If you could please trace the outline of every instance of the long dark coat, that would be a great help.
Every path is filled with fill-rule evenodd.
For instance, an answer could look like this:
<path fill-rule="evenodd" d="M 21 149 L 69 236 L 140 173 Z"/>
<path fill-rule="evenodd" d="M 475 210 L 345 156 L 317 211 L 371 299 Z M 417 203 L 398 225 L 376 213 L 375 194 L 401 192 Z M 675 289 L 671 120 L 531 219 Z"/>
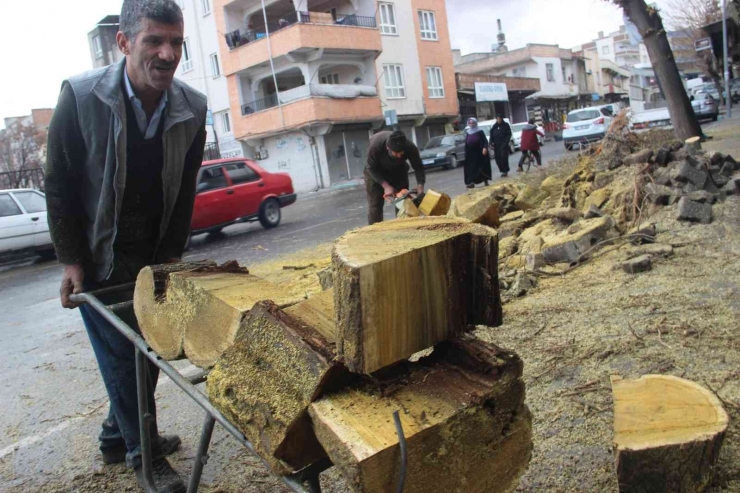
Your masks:
<path fill-rule="evenodd" d="M 492 176 L 490 157 L 489 155 L 483 155 L 483 149 L 488 149 L 488 141 L 483 130 L 479 130 L 471 135 L 466 133 L 464 179 L 466 185 L 482 183 L 487 180 L 491 180 L 491 174 Z"/>

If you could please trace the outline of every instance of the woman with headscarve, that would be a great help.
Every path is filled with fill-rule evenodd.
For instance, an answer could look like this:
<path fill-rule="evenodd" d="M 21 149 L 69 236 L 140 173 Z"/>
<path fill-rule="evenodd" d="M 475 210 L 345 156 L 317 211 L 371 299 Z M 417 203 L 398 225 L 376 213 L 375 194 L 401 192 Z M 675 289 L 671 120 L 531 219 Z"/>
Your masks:
<path fill-rule="evenodd" d="M 486 187 L 492 175 L 490 159 L 488 155 L 488 141 L 484 132 L 478 126 L 477 118 L 470 118 L 467 122 L 468 126 L 465 131 L 465 151 L 464 182 L 468 188 L 474 188 L 476 184 L 484 183 Z"/>

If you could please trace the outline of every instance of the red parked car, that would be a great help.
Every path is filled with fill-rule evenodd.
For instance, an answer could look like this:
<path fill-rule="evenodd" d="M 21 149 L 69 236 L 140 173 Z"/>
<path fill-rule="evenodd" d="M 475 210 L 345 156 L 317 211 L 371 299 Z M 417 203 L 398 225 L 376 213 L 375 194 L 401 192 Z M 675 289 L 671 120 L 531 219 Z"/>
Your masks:
<path fill-rule="evenodd" d="M 281 219 L 281 208 L 294 203 L 297 197 L 294 191 L 291 177 L 285 173 L 273 173 L 266 171 L 252 161 L 245 159 L 223 159 L 203 162 L 197 181 L 193 215 L 191 221 L 191 235 L 218 231 L 232 224 L 259 220 L 263 227 L 272 228 L 277 226 Z"/>

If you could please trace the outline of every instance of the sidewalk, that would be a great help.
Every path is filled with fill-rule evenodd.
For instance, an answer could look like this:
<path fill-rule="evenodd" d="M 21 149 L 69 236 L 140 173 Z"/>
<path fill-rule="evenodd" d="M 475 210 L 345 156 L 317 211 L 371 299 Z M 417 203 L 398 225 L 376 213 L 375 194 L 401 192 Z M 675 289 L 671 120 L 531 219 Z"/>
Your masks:
<path fill-rule="evenodd" d="M 714 138 L 702 144 L 703 148 L 731 155 L 736 159 L 740 159 L 740 107 L 734 109 L 732 119 L 724 119 L 705 128 L 705 133 L 709 136 Z"/>

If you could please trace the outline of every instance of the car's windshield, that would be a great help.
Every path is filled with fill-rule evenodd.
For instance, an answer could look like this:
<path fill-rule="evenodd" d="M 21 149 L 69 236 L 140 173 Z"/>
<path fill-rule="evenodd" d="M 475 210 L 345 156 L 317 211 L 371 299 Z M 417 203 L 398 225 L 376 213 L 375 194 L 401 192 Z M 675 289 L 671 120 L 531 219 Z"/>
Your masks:
<path fill-rule="evenodd" d="M 600 114 L 598 110 L 588 110 L 586 111 L 582 111 L 570 113 L 567 118 L 567 122 L 579 122 L 599 118 Z"/>
<path fill-rule="evenodd" d="M 528 123 L 521 123 L 519 124 L 515 124 L 511 125 L 512 134 L 513 133 L 521 132 L 527 124 Z"/>
<path fill-rule="evenodd" d="M 427 149 L 438 147 L 447 146 L 454 146 L 456 141 L 457 137 L 453 136 L 441 136 L 439 137 L 435 137 L 429 140 L 425 147 Z"/>

